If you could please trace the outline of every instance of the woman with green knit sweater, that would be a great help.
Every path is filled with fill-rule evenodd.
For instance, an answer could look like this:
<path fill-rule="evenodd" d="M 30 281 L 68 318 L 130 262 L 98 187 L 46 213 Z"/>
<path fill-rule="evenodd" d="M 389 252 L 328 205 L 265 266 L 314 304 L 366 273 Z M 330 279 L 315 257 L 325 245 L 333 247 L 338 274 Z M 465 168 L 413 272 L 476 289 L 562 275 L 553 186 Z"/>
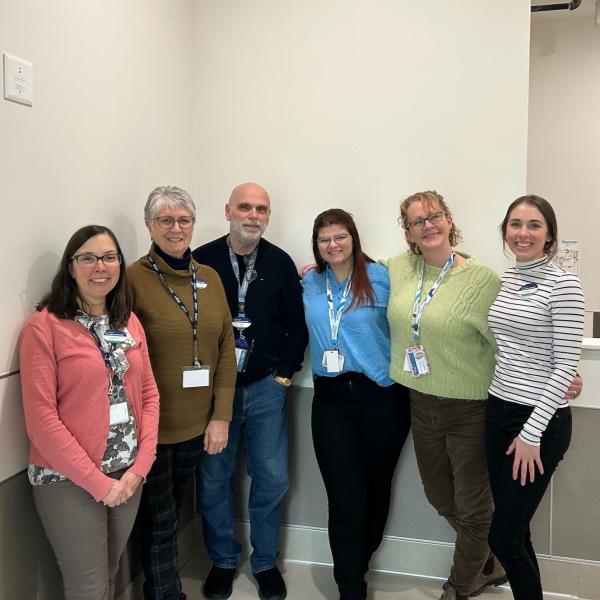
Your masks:
<path fill-rule="evenodd" d="M 428 500 L 441 516 L 445 517 L 457 534 L 452 568 L 440 600 L 464 600 L 506 580 L 503 569 L 490 553 L 487 542 L 493 507 L 487 472 L 484 441 L 485 421 L 485 402 L 493 373 L 496 344 L 487 323 L 488 311 L 500 288 L 500 280 L 492 270 L 453 248 L 461 238 L 448 207 L 439 193 L 428 191 L 412 195 L 402 202 L 400 219 L 410 250 L 388 261 L 391 288 L 388 312 L 392 344 L 391 377 L 410 389 L 414 445 L 419 471 Z"/>

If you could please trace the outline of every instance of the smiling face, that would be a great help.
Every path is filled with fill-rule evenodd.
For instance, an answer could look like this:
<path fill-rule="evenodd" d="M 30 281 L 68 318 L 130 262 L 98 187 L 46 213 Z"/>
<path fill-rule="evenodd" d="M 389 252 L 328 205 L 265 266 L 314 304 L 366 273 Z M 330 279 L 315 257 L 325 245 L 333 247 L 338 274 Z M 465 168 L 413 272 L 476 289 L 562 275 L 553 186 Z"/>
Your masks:
<path fill-rule="evenodd" d="M 106 312 L 106 297 L 116 285 L 119 279 L 121 266 L 118 262 L 107 265 L 101 260 L 92 265 L 86 265 L 76 260 L 72 260 L 69 264 L 69 272 L 76 282 L 78 295 L 82 302 L 86 311 L 97 312 L 91 311 L 92 307 L 101 306 L 101 312 Z M 118 254 L 118 250 L 112 238 L 106 232 L 89 238 L 73 255 L 78 256 L 89 254 L 102 257 L 102 256 Z"/>
<path fill-rule="evenodd" d="M 438 203 L 432 203 L 425 207 L 421 201 L 414 201 L 408 207 L 406 211 L 406 221 L 409 227 L 405 231 L 406 239 L 410 242 L 414 243 L 425 256 L 432 253 L 444 253 L 449 254 L 451 250 L 449 236 L 452 225 L 452 218 L 444 213 Z M 433 223 L 429 220 L 422 221 L 427 218 L 430 217 L 436 222 Z M 441 211 L 441 218 L 436 218 Z"/>
<path fill-rule="evenodd" d="M 527 203 L 523 202 L 513 208 L 508 217 L 504 234 L 504 239 L 510 250 L 520 262 L 535 260 L 543 257 L 545 253 L 545 244 L 551 240 L 545 218 L 537 207 Z"/>
<path fill-rule="evenodd" d="M 255 184 L 247 183 L 235 188 L 225 208 L 225 215 L 230 224 L 230 237 L 237 248 L 250 248 L 258 243 L 268 224 L 271 210 L 269 196 L 263 188 Z"/>
<path fill-rule="evenodd" d="M 192 218 L 193 216 L 188 210 L 180 206 L 172 208 L 164 207 L 159 207 L 151 221 L 147 221 L 146 225 L 154 242 L 164 253 L 175 258 L 182 258 L 190 245 L 193 232 L 193 226 L 183 230 L 178 222 L 174 222 L 170 228 L 164 229 L 160 226 L 157 220 L 163 217 L 169 217 L 175 220 L 184 217 Z"/>
<path fill-rule="evenodd" d="M 338 224 L 332 224 L 327 226 L 320 228 L 317 235 L 317 244 L 319 253 L 322 259 L 332 267 L 347 267 L 351 269 L 354 261 L 353 254 L 353 242 L 352 237 L 345 226 Z"/>

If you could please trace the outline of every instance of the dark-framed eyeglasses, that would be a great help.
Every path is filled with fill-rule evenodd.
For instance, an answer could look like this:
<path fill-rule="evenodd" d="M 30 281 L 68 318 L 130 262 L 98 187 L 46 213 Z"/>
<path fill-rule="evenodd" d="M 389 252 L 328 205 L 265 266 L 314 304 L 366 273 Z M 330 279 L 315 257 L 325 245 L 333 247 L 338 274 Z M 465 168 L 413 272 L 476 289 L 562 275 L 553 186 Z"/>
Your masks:
<path fill-rule="evenodd" d="M 430 214 L 426 217 L 419 217 L 408 223 L 406 229 L 420 230 L 424 228 L 426 222 L 429 221 L 433 225 L 440 223 L 445 215 L 444 211 L 437 211 Z M 404 225 L 403 224 L 401 217 L 398 220 L 400 225 Z"/>
<path fill-rule="evenodd" d="M 111 253 L 99 256 L 89 253 L 84 253 L 72 256 L 71 259 L 81 266 L 86 267 L 93 267 L 100 261 L 102 261 L 105 267 L 120 265 L 122 261 L 122 256 L 117 253 Z"/>
<path fill-rule="evenodd" d="M 161 229 L 168 230 L 170 229 L 177 223 L 182 230 L 185 230 L 191 228 L 195 222 L 195 218 L 188 216 L 180 217 L 176 219 L 172 217 L 168 216 L 164 216 L 160 217 L 153 218 Z"/>

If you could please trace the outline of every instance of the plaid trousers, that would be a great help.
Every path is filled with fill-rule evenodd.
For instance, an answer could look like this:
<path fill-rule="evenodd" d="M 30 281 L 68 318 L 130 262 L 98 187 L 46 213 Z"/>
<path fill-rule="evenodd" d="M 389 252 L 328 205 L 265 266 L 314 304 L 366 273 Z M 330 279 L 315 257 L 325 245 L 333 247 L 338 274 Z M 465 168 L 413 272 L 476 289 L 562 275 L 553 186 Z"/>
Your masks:
<path fill-rule="evenodd" d="M 156 459 L 148 475 L 144 485 L 138 518 L 141 537 L 141 558 L 145 578 L 144 587 L 144 600 L 180 600 L 182 591 L 178 565 L 177 536 L 180 512 L 183 498 L 192 479 L 203 449 L 204 435 L 179 443 L 158 445 Z"/>

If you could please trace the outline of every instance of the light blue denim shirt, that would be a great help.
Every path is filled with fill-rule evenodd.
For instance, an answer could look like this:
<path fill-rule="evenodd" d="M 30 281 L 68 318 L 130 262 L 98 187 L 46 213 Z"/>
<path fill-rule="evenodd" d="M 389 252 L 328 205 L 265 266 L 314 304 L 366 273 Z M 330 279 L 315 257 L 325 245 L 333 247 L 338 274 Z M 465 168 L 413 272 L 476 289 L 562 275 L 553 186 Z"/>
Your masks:
<path fill-rule="evenodd" d="M 376 296 L 375 306 L 369 305 L 343 311 L 338 336 L 338 349 L 344 357 L 343 373 L 352 371 L 362 373 L 381 386 L 386 387 L 395 383 L 389 376 L 389 370 L 391 353 L 389 328 L 386 315 L 390 288 L 388 269 L 376 263 L 368 263 L 366 268 Z M 331 348 L 331 333 L 326 292 L 326 272 L 319 273 L 313 268 L 303 277 L 303 297 L 306 321 L 309 332 L 309 343 L 313 375 L 326 376 L 335 376 L 335 373 L 328 373 L 322 362 L 324 350 Z M 335 307 L 337 307 L 347 281 L 339 282 L 330 274 Z M 350 293 L 345 306 L 350 306 L 352 296 Z"/>

